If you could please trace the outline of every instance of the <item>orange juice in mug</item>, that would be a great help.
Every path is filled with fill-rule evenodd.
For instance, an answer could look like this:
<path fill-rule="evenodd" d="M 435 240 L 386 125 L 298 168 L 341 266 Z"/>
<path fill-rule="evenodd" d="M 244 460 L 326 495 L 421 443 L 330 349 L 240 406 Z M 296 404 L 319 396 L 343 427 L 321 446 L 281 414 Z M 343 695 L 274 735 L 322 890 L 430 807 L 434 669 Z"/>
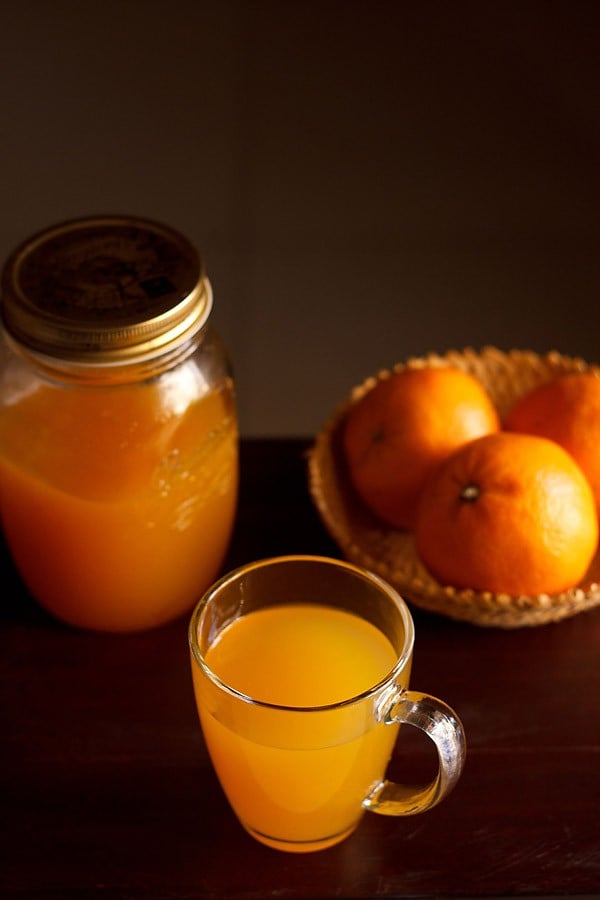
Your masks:
<path fill-rule="evenodd" d="M 303 852 L 325 848 L 345 839 L 356 827 L 366 809 L 391 815 L 407 815 L 427 810 L 449 793 L 462 771 L 465 749 L 463 728 L 453 711 L 439 700 L 408 689 L 414 632 L 406 605 L 392 588 L 372 574 L 348 564 L 319 557 L 294 556 L 266 560 L 245 566 L 220 580 L 197 605 L 189 627 L 193 680 L 199 715 L 208 750 L 225 794 L 243 826 L 258 840 L 276 849 Z M 384 775 L 402 721 L 424 729 L 438 749 L 439 771 L 431 785 L 413 789 L 388 782 Z"/>
<path fill-rule="evenodd" d="M 119 632 L 155 627 L 187 611 L 218 574 L 231 535 L 236 505 L 238 473 L 238 437 L 233 384 L 224 348 L 208 322 L 213 297 L 197 253 L 180 234 L 156 223 L 121 217 L 103 217 L 65 223 L 35 237 L 17 249 L 4 268 L 2 303 L 3 331 L 0 372 L 0 508 L 5 536 L 18 569 L 35 598 L 55 616 L 75 626 Z"/>

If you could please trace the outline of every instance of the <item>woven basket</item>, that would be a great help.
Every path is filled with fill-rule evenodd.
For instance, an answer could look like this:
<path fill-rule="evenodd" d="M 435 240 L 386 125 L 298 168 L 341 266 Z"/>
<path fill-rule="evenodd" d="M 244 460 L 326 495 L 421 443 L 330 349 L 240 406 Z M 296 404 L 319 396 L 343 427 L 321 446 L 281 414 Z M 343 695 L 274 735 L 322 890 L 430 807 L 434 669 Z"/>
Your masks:
<path fill-rule="evenodd" d="M 341 427 L 348 410 L 381 379 L 405 368 L 449 365 L 464 370 L 477 378 L 489 393 L 502 418 L 520 396 L 534 387 L 560 373 L 575 371 L 600 371 L 582 360 L 563 356 L 555 352 L 543 356 L 527 351 L 503 352 L 487 346 L 480 353 L 470 349 L 412 359 L 369 378 L 354 390 L 317 436 L 308 453 L 308 476 L 310 493 L 323 523 L 347 559 L 380 575 L 399 590 L 409 602 L 424 609 L 478 625 L 511 628 L 540 625 L 566 618 L 600 604 L 600 551 L 595 557 L 584 579 L 575 587 L 557 595 L 513 596 L 440 585 L 428 572 L 418 558 L 412 532 L 395 530 L 384 525 L 369 512 L 353 490 L 345 469 L 340 437 Z"/>

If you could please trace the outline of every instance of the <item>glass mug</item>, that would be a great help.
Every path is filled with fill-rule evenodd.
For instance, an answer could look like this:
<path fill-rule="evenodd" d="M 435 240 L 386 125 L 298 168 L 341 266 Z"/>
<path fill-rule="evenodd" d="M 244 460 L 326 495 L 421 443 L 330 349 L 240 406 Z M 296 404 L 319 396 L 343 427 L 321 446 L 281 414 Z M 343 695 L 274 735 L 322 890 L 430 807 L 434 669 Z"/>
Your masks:
<path fill-rule="evenodd" d="M 395 590 L 378 576 L 348 563 L 317 556 L 284 556 L 250 563 L 222 577 L 199 601 L 190 620 L 189 639 L 194 689 L 199 716 L 210 757 L 225 794 L 242 825 L 257 840 L 276 849 L 299 852 L 322 849 L 338 843 L 354 831 L 366 810 L 388 815 L 405 816 L 429 810 L 448 794 L 462 773 L 466 750 L 463 726 L 453 711 L 439 699 L 408 689 L 415 630 L 407 606 Z M 436 746 L 439 770 L 430 784 L 412 787 L 385 780 L 385 772 L 402 722 L 423 730 Z"/>

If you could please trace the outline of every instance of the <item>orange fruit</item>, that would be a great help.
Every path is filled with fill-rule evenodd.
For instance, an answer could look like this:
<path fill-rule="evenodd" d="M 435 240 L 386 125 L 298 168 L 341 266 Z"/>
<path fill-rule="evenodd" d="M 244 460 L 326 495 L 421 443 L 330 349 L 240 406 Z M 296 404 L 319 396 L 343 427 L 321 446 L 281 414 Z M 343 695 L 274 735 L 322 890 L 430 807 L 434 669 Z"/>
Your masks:
<path fill-rule="evenodd" d="M 419 496 L 429 474 L 450 452 L 467 441 L 499 429 L 499 418 L 491 399 L 481 384 L 472 375 L 451 366 L 400 369 L 381 380 L 350 408 L 344 425 L 342 444 L 350 479 L 356 491 L 370 510 L 383 521 L 397 528 L 412 528 L 415 523 Z"/>
<path fill-rule="evenodd" d="M 439 465 L 422 494 L 415 536 L 417 551 L 426 568 L 443 584 L 517 596 L 558 593 L 575 585 L 583 578 L 596 551 L 598 540 L 598 521 L 591 487 L 574 459 L 556 443 L 538 436 L 500 432 L 476 440 L 461 448 Z"/>
<path fill-rule="evenodd" d="M 591 484 L 598 508 L 600 509 L 600 376 L 587 372 L 564 374 L 531 390 L 518 401 L 505 419 L 506 430 L 536 434 L 554 440 L 570 453 L 578 463 Z"/>

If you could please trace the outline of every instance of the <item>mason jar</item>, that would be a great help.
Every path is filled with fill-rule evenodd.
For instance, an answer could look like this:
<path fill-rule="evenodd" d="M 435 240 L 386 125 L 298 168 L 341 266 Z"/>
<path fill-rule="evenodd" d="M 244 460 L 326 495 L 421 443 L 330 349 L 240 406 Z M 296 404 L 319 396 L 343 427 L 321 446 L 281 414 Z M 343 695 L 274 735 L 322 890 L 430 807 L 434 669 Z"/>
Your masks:
<path fill-rule="evenodd" d="M 238 433 L 233 380 L 226 350 L 210 323 L 212 293 L 200 255 L 183 235 L 162 224 L 132 217 L 101 216 L 62 223 L 28 239 L 11 254 L 3 269 L 1 308 L 3 331 L 0 364 L 0 510 L 5 538 L 19 573 L 35 599 L 59 620 L 83 628 L 119 633 L 156 627 L 189 611 L 220 570 L 230 540 L 236 509 L 238 482 Z"/>

